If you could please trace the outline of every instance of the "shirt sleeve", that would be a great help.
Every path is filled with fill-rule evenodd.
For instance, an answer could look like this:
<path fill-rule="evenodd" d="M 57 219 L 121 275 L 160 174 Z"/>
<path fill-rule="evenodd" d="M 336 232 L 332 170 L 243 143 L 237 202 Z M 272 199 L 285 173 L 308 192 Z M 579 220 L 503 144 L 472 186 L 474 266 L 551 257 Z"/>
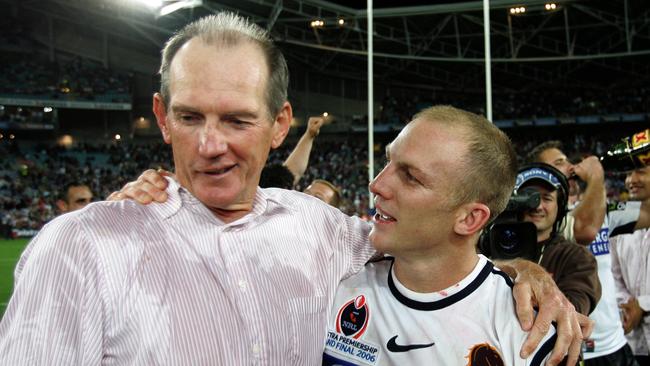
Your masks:
<path fill-rule="evenodd" d="M 526 340 L 529 333 L 522 330 L 516 315 L 515 307 L 511 291 L 507 294 L 500 294 L 497 305 L 494 309 L 494 324 L 500 344 L 500 350 L 504 359 L 504 364 L 518 366 L 537 366 L 544 365 L 547 359 L 549 358 L 556 341 L 556 331 L 554 326 L 551 326 L 548 332 L 542 339 L 535 350 L 530 354 L 528 358 L 524 359 L 519 356 L 521 348 Z"/>
<path fill-rule="evenodd" d="M 562 254 L 565 258 L 557 258 L 565 263 L 561 269 L 561 273 L 556 273 L 554 277 L 558 287 L 567 298 L 575 307 L 577 311 L 586 316 L 594 310 L 601 296 L 601 287 L 598 274 L 597 262 L 595 258 L 585 247 L 577 245 L 571 244 L 566 247 L 568 250 Z"/>
<path fill-rule="evenodd" d="M 93 259 L 92 246 L 86 240 L 73 215 L 65 215 L 48 224 L 33 240 L 17 266 L 15 288 L 0 326 L 0 365 L 97 365 L 101 363 L 103 318 L 98 268 Z"/>
<path fill-rule="evenodd" d="M 628 301 L 633 296 L 628 290 L 625 284 L 623 277 L 620 258 L 617 249 L 617 243 L 619 240 L 623 240 L 623 236 L 617 236 L 615 237 L 610 237 L 610 250 L 612 261 L 612 272 L 614 280 L 616 291 L 616 296 L 618 303 L 624 303 Z"/>
<path fill-rule="evenodd" d="M 355 216 L 350 217 L 340 213 L 344 218 L 342 222 L 337 240 L 338 246 L 345 256 L 347 264 L 345 273 L 343 279 L 347 278 L 361 270 L 374 253 L 376 252 L 370 243 L 368 237 L 371 227 L 368 223 Z"/>

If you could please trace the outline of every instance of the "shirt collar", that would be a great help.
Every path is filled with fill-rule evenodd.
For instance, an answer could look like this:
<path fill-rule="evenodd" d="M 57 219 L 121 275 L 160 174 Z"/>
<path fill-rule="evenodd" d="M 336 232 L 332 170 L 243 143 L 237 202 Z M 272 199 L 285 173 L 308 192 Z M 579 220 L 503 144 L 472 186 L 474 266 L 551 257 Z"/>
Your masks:
<path fill-rule="evenodd" d="M 239 225 L 255 220 L 266 215 L 283 212 L 295 212 L 296 210 L 294 203 L 284 200 L 280 200 L 275 195 L 271 194 L 264 189 L 257 187 L 256 193 L 251 211 L 243 217 L 229 224 L 225 224 L 218 218 L 201 202 L 186 189 L 180 185 L 177 181 L 169 177 L 165 177 L 169 184 L 167 189 L 168 197 L 167 201 L 160 205 L 160 212 L 165 219 L 169 218 L 177 213 L 183 206 L 195 210 L 199 213 L 207 216 L 222 225 L 230 226 Z"/>

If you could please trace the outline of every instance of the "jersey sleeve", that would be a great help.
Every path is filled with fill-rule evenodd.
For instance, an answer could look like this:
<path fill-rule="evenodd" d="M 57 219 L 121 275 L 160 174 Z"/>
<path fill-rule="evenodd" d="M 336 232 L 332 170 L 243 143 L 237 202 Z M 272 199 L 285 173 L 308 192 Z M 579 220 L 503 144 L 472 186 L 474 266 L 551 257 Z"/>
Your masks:
<path fill-rule="evenodd" d="M 505 293 L 500 293 L 498 296 L 493 317 L 495 329 L 498 337 L 503 358 L 506 365 L 525 366 L 533 366 L 544 365 L 546 361 L 550 356 L 552 350 L 555 344 L 556 336 L 556 331 L 554 326 L 552 326 L 534 351 L 525 359 L 520 358 L 520 351 L 528 335 L 521 327 L 516 315 L 514 300 L 512 296 L 512 290 Z"/>

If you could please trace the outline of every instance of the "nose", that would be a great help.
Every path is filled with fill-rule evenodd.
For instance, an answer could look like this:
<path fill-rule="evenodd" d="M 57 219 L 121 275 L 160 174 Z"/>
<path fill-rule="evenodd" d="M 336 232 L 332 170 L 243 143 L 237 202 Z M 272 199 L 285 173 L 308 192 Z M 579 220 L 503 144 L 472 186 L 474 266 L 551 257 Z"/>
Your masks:
<path fill-rule="evenodd" d="M 390 163 L 388 163 L 380 173 L 370 182 L 369 187 L 370 191 L 376 196 L 382 197 L 383 199 L 389 198 L 390 194 L 389 183 L 388 185 L 387 179 L 389 175 Z"/>
<path fill-rule="evenodd" d="M 200 132 L 199 151 L 200 156 L 207 158 L 213 158 L 223 154 L 227 151 L 228 146 L 227 137 L 219 127 L 218 123 L 210 121 L 206 123 Z"/>

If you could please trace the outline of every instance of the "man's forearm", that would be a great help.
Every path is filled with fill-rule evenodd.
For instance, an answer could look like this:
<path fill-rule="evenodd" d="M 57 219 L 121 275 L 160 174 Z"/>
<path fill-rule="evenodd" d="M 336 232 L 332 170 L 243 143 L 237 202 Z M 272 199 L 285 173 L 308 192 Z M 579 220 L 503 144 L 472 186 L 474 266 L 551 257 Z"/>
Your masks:
<path fill-rule="evenodd" d="M 310 154 L 313 146 L 314 138 L 307 131 L 300 139 L 294 149 L 284 163 L 285 166 L 291 171 L 294 176 L 294 184 L 296 184 L 304 174 L 308 165 Z"/>
<path fill-rule="evenodd" d="M 606 197 L 604 184 L 600 181 L 590 182 L 585 191 L 583 199 L 580 203 L 573 211 L 573 215 L 575 220 L 574 225 L 574 235 L 576 242 L 585 245 L 590 244 L 596 237 L 604 221 L 606 213 Z"/>

